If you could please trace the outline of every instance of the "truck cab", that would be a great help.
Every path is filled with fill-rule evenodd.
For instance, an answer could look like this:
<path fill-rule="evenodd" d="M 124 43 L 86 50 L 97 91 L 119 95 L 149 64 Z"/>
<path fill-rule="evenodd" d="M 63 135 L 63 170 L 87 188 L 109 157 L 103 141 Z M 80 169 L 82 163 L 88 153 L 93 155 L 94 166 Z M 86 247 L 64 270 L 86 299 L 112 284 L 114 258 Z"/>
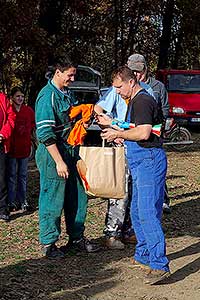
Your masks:
<path fill-rule="evenodd" d="M 181 125 L 200 125 L 200 70 L 168 70 L 159 70 L 157 73 L 157 79 L 163 82 L 168 92 L 170 108 L 170 116 L 176 119 L 177 122 Z"/>

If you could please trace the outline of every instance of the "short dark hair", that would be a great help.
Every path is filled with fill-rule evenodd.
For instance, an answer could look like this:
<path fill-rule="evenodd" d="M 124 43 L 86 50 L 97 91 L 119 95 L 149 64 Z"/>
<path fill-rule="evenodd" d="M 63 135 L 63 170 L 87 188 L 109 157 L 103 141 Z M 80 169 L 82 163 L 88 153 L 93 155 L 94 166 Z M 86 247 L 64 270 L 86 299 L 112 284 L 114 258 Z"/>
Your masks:
<path fill-rule="evenodd" d="M 23 88 L 19 86 L 15 86 L 11 89 L 10 94 L 12 97 L 14 96 L 16 92 L 20 92 L 24 94 Z"/>
<path fill-rule="evenodd" d="M 58 69 L 62 72 L 63 72 L 68 69 L 73 67 L 75 68 L 78 66 L 75 63 L 66 56 L 61 56 L 59 57 L 53 58 L 51 62 L 49 67 L 48 68 L 50 72 L 54 75 L 57 69 Z"/>
<path fill-rule="evenodd" d="M 134 79 L 137 83 L 137 79 L 135 73 L 134 75 L 134 71 L 127 67 L 129 66 L 126 65 L 124 65 L 117 68 L 117 69 L 112 72 L 112 82 L 115 78 L 116 80 L 116 77 L 120 77 L 122 81 L 127 81 L 131 79 Z"/>

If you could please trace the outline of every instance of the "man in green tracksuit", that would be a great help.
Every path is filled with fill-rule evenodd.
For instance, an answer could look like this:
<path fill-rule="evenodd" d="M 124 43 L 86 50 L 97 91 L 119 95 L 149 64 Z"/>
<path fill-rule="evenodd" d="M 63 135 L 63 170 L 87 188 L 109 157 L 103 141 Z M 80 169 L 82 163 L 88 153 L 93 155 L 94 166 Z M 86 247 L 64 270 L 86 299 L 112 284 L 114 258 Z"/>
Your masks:
<path fill-rule="evenodd" d="M 66 89 L 73 80 L 76 73 L 76 69 L 72 63 L 66 58 L 56 60 L 52 68 L 53 77 L 39 93 L 36 102 L 35 110 L 36 114 L 37 137 L 39 144 L 36 154 L 36 161 L 40 174 L 39 220 L 39 227 L 40 231 L 39 238 L 43 249 L 43 253 L 48 257 L 62 257 L 69 249 L 74 248 L 80 250 L 84 250 L 87 252 L 93 252 L 98 249 L 83 236 L 84 230 L 84 224 L 86 216 L 87 204 L 87 198 L 79 176 L 77 171 L 76 164 L 79 159 L 78 151 L 77 147 L 70 146 L 66 141 L 71 128 L 71 123 L 69 117 L 69 109 L 76 104 L 75 100 L 70 92 Z M 58 249 L 55 244 L 58 239 L 61 232 L 60 226 L 62 210 L 64 208 L 67 232 L 69 236 L 69 241 L 67 245 Z"/>

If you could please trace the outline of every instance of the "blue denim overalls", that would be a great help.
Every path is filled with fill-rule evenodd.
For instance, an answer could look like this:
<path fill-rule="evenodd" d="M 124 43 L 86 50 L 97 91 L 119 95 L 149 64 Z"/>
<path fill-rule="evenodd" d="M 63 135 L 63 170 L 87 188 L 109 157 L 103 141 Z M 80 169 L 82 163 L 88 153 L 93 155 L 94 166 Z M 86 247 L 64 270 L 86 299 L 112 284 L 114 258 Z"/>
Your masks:
<path fill-rule="evenodd" d="M 164 191 L 165 179 L 167 168 L 167 161 L 165 151 L 161 148 L 144 148 L 138 145 L 138 143 L 133 141 L 126 141 L 127 149 L 127 158 L 132 177 L 132 194 L 131 209 L 130 213 L 133 227 L 136 235 L 137 243 L 135 250 L 134 259 L 143 264 L 150 266 L 151 269 L 169 271 L 169 262 L 166 256 L 166 248 L 165 239 L 161 223 L 163 199 L 164 199 Z M 130 113 L 131 109 L 130 108 L 127 117 L 127 121 L 131 122 Z"/>

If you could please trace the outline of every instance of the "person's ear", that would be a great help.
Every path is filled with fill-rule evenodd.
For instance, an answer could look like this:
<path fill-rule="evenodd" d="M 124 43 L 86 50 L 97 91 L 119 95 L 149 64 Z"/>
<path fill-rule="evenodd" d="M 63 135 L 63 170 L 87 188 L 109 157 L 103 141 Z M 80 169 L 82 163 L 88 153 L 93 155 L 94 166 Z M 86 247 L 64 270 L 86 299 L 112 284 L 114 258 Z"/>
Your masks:
<path fill-rule="evenodd" d="M 131 88 L 133 88 L 134 87 L 136 82 L 135 81 L 134 79 L 130 79 L 130 82 L 129 80 Z"/>
<path fill-rule="evenodd" d="M 58 68 L 57 70 L 56 68 L 55 75 L 59 77 L 61 72 Z"/>

